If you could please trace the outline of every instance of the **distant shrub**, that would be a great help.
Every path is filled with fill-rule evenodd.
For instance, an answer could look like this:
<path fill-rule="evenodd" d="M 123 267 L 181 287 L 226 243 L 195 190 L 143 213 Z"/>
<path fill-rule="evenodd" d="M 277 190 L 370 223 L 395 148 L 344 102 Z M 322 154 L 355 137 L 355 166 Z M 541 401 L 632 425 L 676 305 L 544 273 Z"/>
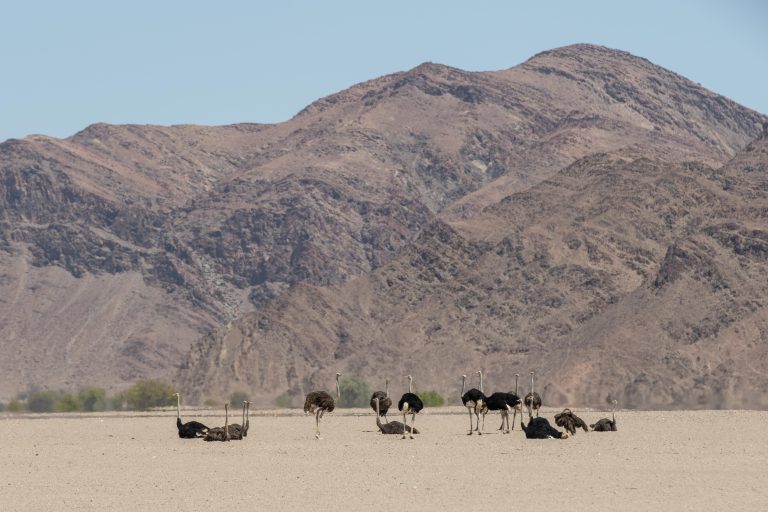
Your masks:
<path fill-rule="evenodd" d="M 370 388 L 367 382 L 361 378 L 351 377 L 342 379 L 340 383 L 340 394 L 339 407 L 347 408 L 356 407 L 368 407 L 371 394 Z"/>
<path fill-rule="evenodd" d="M 290 408 L 293 403 L 293 397 L 287 393 L 283 393 L 274 400 L 274 404 L 278 407 L 283 408 Z"/>
<path fill-rule="evenodd" d="M 0 402 L 0 412 L 4 412 L 6 407 L 4 403 Z"/>
<path fill-rule="evenodd" d="M 206 399 L 203 404 L 204 406 L 209 407 L 215 407 L 219 405 L 219 402 L 213 399 Z"/>
<path fill-rule="evenodd" d="M 59 392 L 48 390 L 43 391 L 35 391 L 30 393 L 27 398 L 27 408 L 29 411 L 37 413 L 52 412 L 56 403 L 60 396 Z"/>
<path fill-rule="evenodd" d="M 230 396 L 230 404 L 234 406 L 241 406 L 242 402 L 250 400 L 247 393 L 240 391 L 234 391 Z"/>
<path fill-rule="evenodd" d="M 103 388 L 93 387 L 88 387 L 79 391 L 78 398 L 82 405 L 82 410 L 89 412 L 96 412 L 105 411 L 108 407 L 108 402 L 106 392 Z"/>
<path fill-rule="evenodd" d="M 161 407 L 175 404 L 173 395 L 175 392 L 174 388 L 167 384 L 156 380 L 143 380 L 136 383 L 132 386 L 121 393 L 123 399 L 129 410 L 146 410 L 152 407 Z"/>
<path fill-rule="evenodd" d="M 15 413 L 16 412 L 21 412 L 24 408 L 24 404 L 20 401 L 16 399 L 12 399 L 8 404 L 6 408 L 7 411 Z"/>
<path fill-rule="evenodd" d="M 419 396 L 423 402 L 425 407 L 439 407 L 444 405 L 445 401 L 443 397 L 435 391 L 426 391 L 419 394 Z"/>
<path fill-rule="evenodd" d="M 68 393 L 60 393 L 54 405 L 54 411 L 59 412 L 75 412 L 83 410 L 83 405 L 78 396 Z"/>

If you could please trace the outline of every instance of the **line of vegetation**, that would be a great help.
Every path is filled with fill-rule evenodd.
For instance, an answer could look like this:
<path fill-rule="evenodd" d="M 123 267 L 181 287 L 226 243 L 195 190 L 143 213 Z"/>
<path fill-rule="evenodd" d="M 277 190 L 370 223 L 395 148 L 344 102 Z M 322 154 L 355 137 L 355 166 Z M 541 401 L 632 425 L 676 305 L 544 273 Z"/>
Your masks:
<path fill-rule="evenodd" d="M 155 380 L 141 380 L 128 388 L 109 397 L 105 389 L 98 387 L 86 387 L 76 393 L 72 393 L 59 390 L 35 390 L 20 394 L 6 404 L 0 402 L 0 412 L 32 412 L 37 413 L 60 412 L 92 412 L 128 410 L 133 411 L 147 410 L 154 407 L 165 407 L 175 405 L 174 388 L 166 383 Z"/>

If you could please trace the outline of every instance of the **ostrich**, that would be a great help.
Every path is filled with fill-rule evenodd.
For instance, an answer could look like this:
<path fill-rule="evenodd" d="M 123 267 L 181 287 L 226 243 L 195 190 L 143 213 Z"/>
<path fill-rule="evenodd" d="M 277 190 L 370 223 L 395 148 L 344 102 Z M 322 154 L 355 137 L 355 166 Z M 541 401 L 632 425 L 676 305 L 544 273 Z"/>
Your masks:
<path fill-rule="evenodd" d="M 480 382 L 481 390 L 473 388 L 464 393 L 467 375 L 462 375 L 462 383 L 461 400 L 463 404 L 468 410 L 470 422 L 470 429 L 467 435 L 472 435 L 473 431 L 472 424 L 472 413 L 474 412 L 476 419 L 476 426 L 475 430 L 478 431 L 478 435 L 482 435 L 482 432 L 479 427 L 479 414 L 487 410 L 486 407 L 486 398 L 482 391 L 482 371 L 477 372 L 480 376 Z"/>
<path fill-rule="evenodd" d="M 319 426 L 320 420 L 325 412 L 331 413 L 335 408 L 336 403 L 340 398 L 340 388 L 339 383 L 340 373 L 336 373 L 336 400 L 331 395 L 324 391 L 313 391 L 306 395 L 304 409 L 304 413 L 315 413 L 316 421 L 316 432 L 315 437 L 320 440 L 320 431 Z"/>
<path fill-rule="evenodd" d="M 406 430 L 408 430 L 411 439 L 414 439 L 413 435 L 415 428 L 415 415 L 423 409 L 423 402 L 417 395 L 412 392 L 412 376 L 408 375 L 407 377 L 409 381 L 409 391 L 402 396 L 398 403 L 398 410 L 402 411 L 404 420 L 403 422 L 405 430 L 404 429 L 402 439 L 406 439 Z M 407 414 L 410 412 L 412 416 L 412 423 L 411 430 L 408 429 L 407 422 Z"/>
<path fill-rule="evenodd" d="M 235 424 L 228 425 L 228 429 L 231 440 L 241 440 L 245 437 L 246 411 L 246 401 L 243 401 L 242 418 L 242 424 Z"/>
<path fill-rule="evenodd" d="M 521 411 L 521 428 L 524 432 L 527 439 L 567 439 L 570 435 L 566 432 L 561 432 L 551 426 L 547 419 L 542 417 L 533 418 L 530 414 L 530 409 L 529 412 L 529 422 L 527 426 L 523 423 L 523 414 Z"/>
<path fill-rule="evenodd" d="M 173 394 L 177 399 L 177 420 L 176 424 L 178 431 L 178 436 L 181 438 L 196 438 L 203 437 L 209 429 L 208 427 L 201 423 L 196 421 L 191 421 L 186 423 L 182 423 L 180 415 L 180 394 L 178 393 Z"/>
<path fill-rule="evenodd" d="M 243 431 L 243 437 L 246 437 L 248 432 L 249 426 L 249 415 L 250 401 L 245 401 L 246 407 L 246 414 Z"/>
<path fill-rule="evenodd" d="M 500 411 L 502 420 L 501 426 L 497 429 L 502 431 L 502 435 L 510 432 L 510 428 L 508 415 L 510 410 L 516 410 L 516 408 L 520 406 L 521 400 L 517 395 L 513 393 L 495 392 L 486 399 L 487 410 Z M 505 421 L 507 426 L 506 430 L 504 429 Z"/>
<path fill-rule="evenodd" d="M 593 431 L 602 432 L 617 431 L 617 425 L 615 417 L 615 411 L 617 403 L 617 400 L 613 400 L 612 420 L 608 420 L 607 418 L 603 418 L 599 420 L 594 424 L 590 425 Z"/>
<path fill-rule="evenodd" d="M 228 402 L 224 404 L 225 410 L 225 422 L 224 427 L 218 427 L 210 428 L 203 439 L 206 441 L 230 441 L 230 434 L 228 422 L 228 408 L 229 404 Z"/>
<path fill-rule="evenodd" d="M 513 408 L 513 419 L 511 428 L 514 429 L 516 418 L 517 411 L 520 410 L 522 415 L 522 402 L 517 404 L 517 406 Z M 515 388 L 514 395 L 519 396 L 518 390 L 518 386 L 519 374 L 515 373 Z"/>
<path fill-rule="evenodd" d="M 541 406 L 542 402 L 540 395 L 534 391 L 534 373 L 532 370 L 530 373 L 530 385 L 531 391 L 525 396 L 524 401 L 525 406 L 527 407 L 529 412 L 529 416 L 532 417 L 532 409 L 536 409 L 536 418 L 539 414 L 539 410 Z"/>
<path fill-rule="evenodd" d="M 388 379 L 386 379 L 385 384 L 385 391 L 375 391 L 372 395 L 370 403 L 371 408 L 375 410 L 379 407 L 380 412 L 379 414 L 389 423 L 387 416 L 387 413 L 392 404 L 392 400 L 388 395 Z M 377 406 L 374 402 L 377 398 L 379 402 Z"/>
<path fill-rule="evenodd" d="M 568 408 L 565 408 L 561 413 L 554 415 L 555 423 L 559 426 L 564 427 L 571 435 L 575 435 L 576 429 L 581 428 L 586 432 L 588 432 L 587 424 L 577 416 Z"/>
<path fill-rule="evenodd" d="M 414 435 L 421 433 L 417 429 L 409 427 L 398 421 L 389 422 L 385 424 L 381 424 L 380 417 L 382 415 L 379 410 L 379 398 L 373 398 L 374 406 L 376 413 L 376 422 L 378 427 L 382 434 L 404 434 L 406 430 L 409 432 L 413 431 Z"/>

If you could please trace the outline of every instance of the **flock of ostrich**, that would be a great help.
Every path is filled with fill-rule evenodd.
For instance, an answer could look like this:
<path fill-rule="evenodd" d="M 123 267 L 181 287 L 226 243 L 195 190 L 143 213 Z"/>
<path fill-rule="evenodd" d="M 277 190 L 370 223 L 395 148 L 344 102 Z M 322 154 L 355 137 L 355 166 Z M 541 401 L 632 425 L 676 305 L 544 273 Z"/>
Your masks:
<path fill-rule="evenodd" d="M 545 417 L 538 417 L 542 402 L 540 395 L 534 391 L 534 372 L 530 371 L 530 392 L 521 399 L 518 394 L 519 374 L 515 374 L 515 392 L 495 392 L 488 397 L 483 390 L 483 372 L 478 370 L 480 389 L 472 388 L 465 392 L 467 376 L 462 374 L 461 402 L 468 409 L 470 425 L 468 435 L 483 435 L 485 415 L 490 411 L 500 411 L 502 423 L 498 430 L 507 435 L 513 430 L 518 410 L 520 414 L 520 426 L 527 439 L 566 439 L 580 428 L 589 433 L 587 424 L 567 408 L 554 416 L 555 423 L 566 431 L 561 431 L 553 427 Z M 388 393 L 389 379 L 385 383 L 385 391 L 374 391 L 369 404 L 375 413 L 377 427 L 382 434 L 402 435 L 402 439 L 411 438 L 420 432 L 415 428 L 415 417 L 424 407 L 422 400 L 413 391 L 413 378 L 408 374 L 408 392 L 403 394 L 398 403 L 398 410 L 403 414 L 403 422 L 388 420 L 387 414 L 393 403 Z M 250 401 L 243 401 L 242 424 L 229 424 L 229 403 L 225 404 L 225 426 L 210 428 L 198 421 L 181 422 L 180 394 L 176 392 L 177 406 L 177 429 L 180 438 L 201 438 L 206 441 L 222 441 L 241 440 L 248 435 Z M 325 413 L 333 412 L 340 397 L 340 373 L 336 373 L 336 398 L 324 391 L 313 391 L 305 396 L 304 413 L 315 415 L 316 425 L 315 437 L 320 440 L 320 421 Z M 588 426 L 596 432 L 617 432 L 615 413 L 617 401 L 613 400 L 612 419 L 604 418 Z M 530 421 L 525 425 L 522 409 L 524 405 L 528 411 Z M 510 411 L 513 415 L 511 428 L 509 420 Z M 409 413 L 411 417 L 411 424 L 406 423 Z M 473 413 L 475 418 L 473 428 Z"/>

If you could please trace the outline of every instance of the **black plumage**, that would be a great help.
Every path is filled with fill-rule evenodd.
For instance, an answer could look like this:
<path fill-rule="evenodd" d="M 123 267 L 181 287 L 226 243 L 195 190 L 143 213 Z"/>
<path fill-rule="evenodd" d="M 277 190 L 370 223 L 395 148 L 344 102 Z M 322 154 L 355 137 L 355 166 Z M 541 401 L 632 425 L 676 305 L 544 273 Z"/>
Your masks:
<path fill-rule="evenodd" d="M 552 438 L 557 439 L 567 439 L 569 436 L 567 432 L 561 432 L 551 426 L 547 419 L 542 417 L 530 418 L 529 424 L 526 426 L 523 421 L 523 416 L 521 413 L 521 428 L 524 432 L 527 439 L 548 439 Z"/>
<path fill-rule="evenodd" d="M 504 433 L 510 433 L 509 416 L 509 412 L 514 410 L 521 405 L 521 398 L 514 393 L 496 392 L 487 397 L 485 402 L 488 410 L 493 411 L 500 411 L 502 420 L 501 426 L 498 428 Z M 504 429 L 505 421 L 507 426 L 506 430 Z"/>
<path fill-rule="evenodd" d="M 482 390 L 482 371 L 478 371 L 480 378 L 480 385 L 481 389 L 472 388 L 465 392 L 464 392 L 467 375 L 462 375 L 462 391 L 461 398 L 463 405 L 467 408 L 470 421 L 470 427 L 468 435 L 472 435 L 473 431 L 477 431 L 478 435 L 482 435 L 479 423 L 479 415 L 487 413 L 486 399 L 487 399 Z M 473 412 L 476 418 L 476 424 L 474 430 L 472 424 L 472 416 Z"/>
<path fill-rule="evenodd" d="M 412 392 L 412 376 L 408 374 L 409 384 L 409 391 L 403 394 L 398 403 L 398 410 L 402 412 L 404 421 L 403 420 L 404 429 L 402 438 L 405 439 L 406 435 L 405 431 L 408 430 L 407 421 L 407 414 L 410 413 L 412 417 L 412 424 L 411 428 L 415 430 L 414 426 L 415 422 L 415 415 L 423 409 L 423 402 L 417 395 Z M 410 438 L 413 439 L 413 431 L 408 431 Z"/>
<path fill-rule="evenodd" d="M 580 418 L 573 413 L 570 409 L 566 408 L 561 413 L 554 415 L 555 422 L 557 425 L 562 427 L 572 435 L 576 434 L 576 429 L 581 428 L 586 432 L 588 432 L 587 424 Z"/>
<path fill-rule="evenodd" d="M 600 419 L 595 423 L 590 425 L 593 431 L 600 432 L 607 432 L 611 431 L 616 432 L 617 430 L 617 425 L 615 417 L 615 409 L 617 404 L 617 400 L 613 400 L 612 420 L 605 418 Z"/>
<path fill-rule="evenodd" d="M 175 393 L 174 395 L 177 399 L 177 419 L 176 424 L 178 432 L 178 437 L 187 439 L 203 437 L 209 429 L 206 425 L 196 421 L 191 421 L 183 424 L 180 415 L 180 393 Z"/>

